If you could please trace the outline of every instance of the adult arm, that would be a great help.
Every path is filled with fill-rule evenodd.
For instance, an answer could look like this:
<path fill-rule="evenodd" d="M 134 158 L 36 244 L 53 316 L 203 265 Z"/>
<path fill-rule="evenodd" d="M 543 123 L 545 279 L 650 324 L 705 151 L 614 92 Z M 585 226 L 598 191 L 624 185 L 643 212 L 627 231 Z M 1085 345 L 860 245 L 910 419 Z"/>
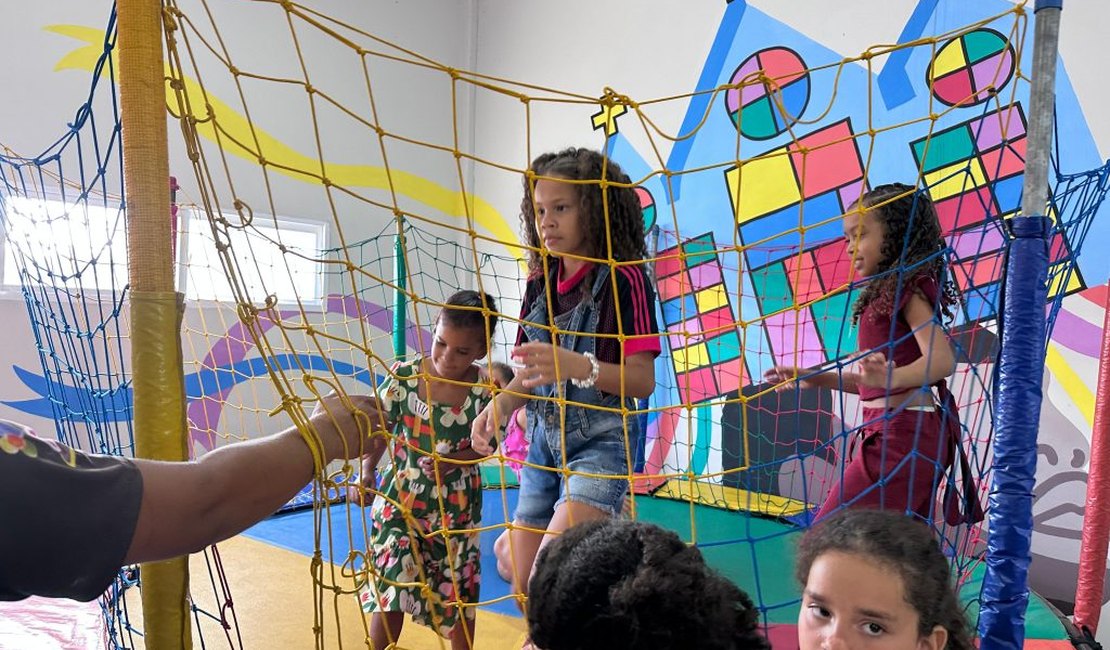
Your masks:
<path fill-rule="evenodd" d="M 133 461 L 141 473 L 143 486 L 138 518 L 125 563 L 160 560 L 193 552 L 234 535 L 274 512 L 310 481 L 316 469 L 313 449 L 296 428 L 291 428 L 261 439 L 229 445 L 210 452 L 195 462 L 163 462 L 137 459 Z M 311 418 L 320 442 L 316 449 L 326 463 L 336 459 L 357 457 L 362 452 L 381 454 L 385 444 L 385 436 L 375 435 L 362 444 L 366 432 L 383 430 L 384 426 L 374 398 L 351 396 L 349 408 L 338 396 L 328 396 L 318 404 Z"/>

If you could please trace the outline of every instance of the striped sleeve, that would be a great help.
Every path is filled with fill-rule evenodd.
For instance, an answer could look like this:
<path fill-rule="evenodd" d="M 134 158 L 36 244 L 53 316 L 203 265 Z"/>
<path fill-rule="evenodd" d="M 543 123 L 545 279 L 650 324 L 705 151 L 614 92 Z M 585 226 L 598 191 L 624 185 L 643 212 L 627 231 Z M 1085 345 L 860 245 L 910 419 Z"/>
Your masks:
<path fill-rule="evenodd" d="M 643 267 L 617 267 L 617 294 L 616 299 L 621 318 L 621 323 L 625 336 L 636 336 L 624 341 L 623 356 L 646 352 L 658 356 L 661 351 L 656 315 L 654 291 Z"/>

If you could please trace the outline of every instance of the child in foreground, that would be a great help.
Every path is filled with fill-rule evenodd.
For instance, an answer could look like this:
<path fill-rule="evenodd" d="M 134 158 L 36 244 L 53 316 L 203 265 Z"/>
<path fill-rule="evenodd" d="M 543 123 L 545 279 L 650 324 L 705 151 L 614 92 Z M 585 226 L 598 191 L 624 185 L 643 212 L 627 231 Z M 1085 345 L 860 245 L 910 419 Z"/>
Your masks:
<path fill-rule="evenodd" d="M 799 650 L 834 648 L 871 648 L 889 650 L 974 650 L 971 634 L 951 581 L 950 567 L 929 527 L 902 514 L 886 511 L 858 509 L 843 511 L 818 524 L 804 535 L 797 550 L 796 577 L 803 588 L 802 607 L 798 618 Z"/>
<path fill-rule="evenodd" d="M 546 650 L 617 650 L 626 649 L 679 650 L 766 650 L 771 646 L 758 631 L 759 613 L 747 594 L 708 566 L 698 549 L 684 543 L 675 533 L 650 524 L 620 519 L 596 520 L 570 528 L 540 553 L 531 583 L 528 613 L 529 632 L 534 646 Z"/>

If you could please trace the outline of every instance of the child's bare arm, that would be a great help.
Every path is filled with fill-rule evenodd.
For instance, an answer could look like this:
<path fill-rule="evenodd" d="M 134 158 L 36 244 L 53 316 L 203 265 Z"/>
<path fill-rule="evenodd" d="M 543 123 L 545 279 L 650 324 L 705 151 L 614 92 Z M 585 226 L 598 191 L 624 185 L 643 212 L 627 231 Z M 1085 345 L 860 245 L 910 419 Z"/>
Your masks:
<path fill-rule="evenodd" d="M 527 394 L 531 393 L 531 389 L 525 386 L 522 373 L 518 372 L 510 383 L 491 400 L 472 423 L 471 441 L 473 448 L 488 455 L 493 453 L 494 448 L 491 443 L 505 418 L 509 417 L 515 410 L 524 405 L 526 398 L 520 393 Z"/>
<path fill-rule="evenodd" d="M 850 393 L 858 394 L 860 382 L 858 373 L 837 369 L 830 370 L 814 373 L 814 369 L 801 368 L 792 366 L 776 366 L 764 373 L 764 380 L 776 385 L 776 390 L 780 392 L 798 387 L 805 388 L 826 388 Z M 793 380 L 797 380 L 796 386 Z"/>
<path fill-rule="evenodd" d="M 483 460 L 486 456 L 476 451 L 471 447 L 459 451 L 438 455 L 438 458 L 430 455 L 420 457 L 418 463 L 425 475 L 442 483 L 445 477 L 453 474 L 456 469 L 468 465 L 474 465 L 474 461 Z"/>
<path fill-rule="evenodd" d="M 440 462 L 461 461 L 471 461 L 480 460 L 486 458 L 487 456 L 479 453 L 471 447 L 446 454 L 439 454 Z M 461 463 L 450 463 L 457 465 L 473 464 L 468 462 Z"/>
<path fill-rule="evenodd" d="M 591 363 L 583 354 L 547 343 L 526 343 L 513 349 L 513 356 L 526 366 L 518 371 L 517 377 L 522 379 L 522 384 L 527 388 L 569 379 L 586 379 L 591 373 Z M 654 357 L 650 352 L 641 352 L 624 357 L 622 374 L 622 364 L 599 362 L 599 373 L 594 385 L 599 390 L 610 394 L 645 399 L 651 395 L 655 388 Z"/>
<path fill-rule="evenodd" d="M 615 395 L 621 395 L 641 399 L 649 398 L 655 387 L 654 357 L 651 353 L 641 352 L 624 358 L 623 378 L 624 382 L 622 391 L 622 383 L 621 364 L 599 362 L 599 372 L 595 387 L 599 390 Z M 587 360 L 584 376 L 578 377 L 582 379 L 589 375 L 589 364 Z"/>

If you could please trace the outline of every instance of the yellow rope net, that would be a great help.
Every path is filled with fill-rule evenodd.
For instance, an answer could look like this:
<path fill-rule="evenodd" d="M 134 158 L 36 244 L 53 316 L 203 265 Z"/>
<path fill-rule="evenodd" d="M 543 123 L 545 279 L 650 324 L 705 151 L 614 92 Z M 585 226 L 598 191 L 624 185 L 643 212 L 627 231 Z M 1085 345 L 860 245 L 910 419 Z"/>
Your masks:
<path fill-rule="evenodd" d="M 889 181 L 880 152 L 893 141 L 912 141 L 902 181 L 928 188 L 938 208 L 969 197 L 1004 176 L 984 166 L 985 154 L 951 158 L 947 153 L 966 124 L 994 121 L 1002 157 L 1024 133 L 1018 107 L 1027 18 L 1024 4 L 957 30 L 897 45 L 878 45 L 855 57 L 808 66 L 772 66 L 774 51 L 710 90 L 659 98 L 634 98 L 608 87 L 591 96 L 453 68 L 299 3 L 272 0 L 233 10 L 215 3 L 167 0 L 164 7 L 168 108 L 178 123 L 194 179 L 183 182 L 198 219 L 187 219 L 189 245 L 211 257 L 186 271 L 190 283 L 207 283 L 236 308 L 199 307 L 186 316 L 185 341 L 198 370 L 257 353 L 262 361 L 250 372 L 268 375 L 274 388 L 229 398 L 234 381 L 207 399 L 213 407 L 190 412 L 194 451 L 275 427 L 266 416 L 282 412 L 313 437 L 307 415 L 321 394 L 375 391 L 391 374 L 398 330 L 408 356 L 426 350 L 435 312 L 457 287 L 489 292 L 499 302 L 503 326 L 492 333 L 498 358 L 515 337 L 527 247 L 518 238 L 515 204 L 494 205 L 473 188 L 518 187 L 536 151 L 532 135 L 569 115 L 594 131 L 597 148 L 623 152 L 632 129 L 647 146 L 638 165 L 627 165 L 650 219 L 651 254 L 642 263 L 657 281 L 665 362 L 656 365 L 661 387 L 649 401 L 623 407 L 620 416 L 652 423 L 652 449 L 626 436 L 629 480 L 637 489 L 628 513 L 637 517 L 651 490 L 686 504 L 683 532 L 689 542 L 753 557 L 760 541 L 789 533 L 758 532 L 759 517 L 721 537 L 705 536 L 701 506 L 712 505 L 780 519 L 802 516 L 821 499 L 806 490 L 829 489 L 839 475 L 835 453 L 852 427 L 838 419 L 816 419 L 830 434 L 802 449 L 795 431 L 774 466 L 795 462 L 790 480 L 807 487 L 786 491 L 747 479 L 767 470 L 755 445 L 776 446 L 775 427 L 762 422 L 774 386 L 759 383 L 762 369 L 777 363 L 840 370 L 856 358 L 849 310 L 853 287 L 838 225 L 873 174 Z M 315 492 L 314 625 L 316 647 L 332 643 L 346 619 L 340 615 L 362 592 L 378 590 L 369 550 L 353 541 L 370 538 L 369 516 L 353 504 L 328 506 L 357 469 L 355 462 L 320 468 Z M 873 114 L 875 62 L 905 50 L 928 61 L 928 110 L 893 118 Z M 993 80 L 954 98 L 947 75 L 960 44 L 988 39 L 995 36 Z M 474 139 L 473 110 L 511 102 L 519 143 L 510 157 L 489 157 Z M 973 445 L 986 443 L 991 424 L 981 411 L 986 363 L 969 365 L 953 380 Z M 734 124 L 734 140 L 716 145 L 717 156 L 669 169 L 666 151 L 710 131 L 724 106 Z M 706 237 L 696 210 L 667 199 L 711 176 L 724 198 L 723 227 Z M 744 584 L 771 621 L 792 602 L 766 582 L 786 582 L 781 568 L 757 567 L 754 584 Z M 681 133 L 667 133 L 655 120 L 658 109 L 677 104 L 706 107 Z M 475 608 L 524 597 L 517 594 L 464 603 L 442 602 L 419 565 L 414 580 L 423 596 L 441 606 Z M 505 493 L 511 474 L 499 454 L 483 464 L 487 485 L 502 486 L 502 521 L 513 519 Z M 969 293 L 1001 273 L 967 263 L 953 265 L 956 281 Z M 240 48 L 234 33 L 248 24 L 269 43 L 264 52 Z M 721 451 L 721 413 L 733 412 L 735 447 Z M 705 289 L 689 271 L 708 259 L 719 279 Z M 831 402 L 787 406 L 784 413 L 839 413 Z M 844 117 L 844 92 L 866 92 L 865 109 Z M 839 171 L 833 208 L 820 185 Z M 1017 208 L 996 202 L 982 211 L 1001 218 Z M 450 539 L 468 531 L 436 530 L 412 535 Z M 963 530 L 957 552 L 969 552 L 975 536 Z M 808 81 L 805 103 L 793 100 L 799 78 Z M 968 324 L 994 316 L 983 311 L 960 313 Z M 854 170 L 840 170 L 846 148 L 854 155 Z M 484 583 L 495 579 L 493 558 L 486 557 Z M 360 628 L 369 646 L 369 615 L 363 614 Z M 822 334 L 816 348 L 806 331 Z M 1054 293 L 1076 288 L 1063 280 Z M 229 332 L 212 346 L 213 331 Z M 829 462 L 808 465 L 815 454 Z"/>

